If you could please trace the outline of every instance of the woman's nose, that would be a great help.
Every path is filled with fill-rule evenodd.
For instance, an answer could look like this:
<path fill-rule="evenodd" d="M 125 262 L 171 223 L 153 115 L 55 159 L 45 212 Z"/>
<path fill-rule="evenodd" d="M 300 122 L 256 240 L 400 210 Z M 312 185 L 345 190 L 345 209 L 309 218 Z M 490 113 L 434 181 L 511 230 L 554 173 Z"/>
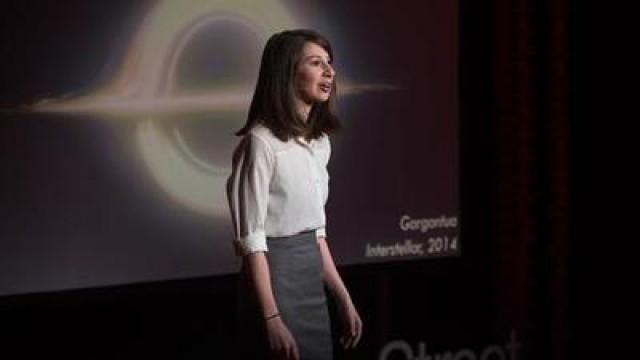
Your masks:
<path fill-rule="evenodd" d="M 324 68 L 324 75 L 330 75 L 331 77 L 335 76 L 335 71 L 331 65 L 327 63 Z"/>

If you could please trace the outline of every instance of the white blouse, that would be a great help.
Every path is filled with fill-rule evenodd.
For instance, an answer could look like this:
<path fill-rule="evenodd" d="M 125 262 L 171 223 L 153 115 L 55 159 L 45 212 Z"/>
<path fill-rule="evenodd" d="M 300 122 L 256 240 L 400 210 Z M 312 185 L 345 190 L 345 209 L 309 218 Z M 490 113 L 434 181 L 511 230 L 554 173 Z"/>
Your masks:
<path fill-rule="evenodd" d="M 287 142 L 283 142 L 273 135 L 269 129 L 263 125 L 257 123 L 243 138 L 234 151 L 232 162 L 232 172 L 226 183 L 227 196 L 235 233 L 234 245 L 236 255 L 240 256 L 259 251 L 268 251 L 266 237 L 276 237 L 293 235 L 306 230 L 315 230 L 316 237 L 326 236 L 324 207 L 328 197 L 328 186 L 329 176 L 327 170 L 331 149 L 329 138 L 326 134 L 309 142 L 299 137 L 304 146 L 291 139 Z"/>

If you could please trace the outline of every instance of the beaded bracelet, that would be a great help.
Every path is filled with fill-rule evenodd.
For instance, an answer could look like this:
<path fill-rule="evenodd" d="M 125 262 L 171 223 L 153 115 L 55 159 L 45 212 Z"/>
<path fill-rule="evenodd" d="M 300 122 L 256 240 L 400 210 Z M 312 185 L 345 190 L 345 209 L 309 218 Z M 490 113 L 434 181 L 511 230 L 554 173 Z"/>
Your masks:
<path fill-rule="evenodd" d="M 269 316 L 265 318 L 265 321 L 267 321 L 276 317 L 279 317 L 280 315 L 279 313 L 275 313 L 275 314 Z"/>

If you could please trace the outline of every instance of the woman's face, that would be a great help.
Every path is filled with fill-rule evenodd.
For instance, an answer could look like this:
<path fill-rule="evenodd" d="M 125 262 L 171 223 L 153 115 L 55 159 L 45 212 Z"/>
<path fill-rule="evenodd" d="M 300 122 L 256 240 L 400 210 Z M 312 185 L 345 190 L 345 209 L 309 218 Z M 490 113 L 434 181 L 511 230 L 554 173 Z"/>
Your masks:
<path fill-rule="evenodd" d="M 298 63 L 294 80 L 297 97 L 305 103 L 310 105 L 316 102 L 323 102 L 328 100 L 333 86 L 335 72 L 331 65 L 332 60 L 324 48 L 312 42 L 307 42 L 304 47 L 301 59 Z"/>

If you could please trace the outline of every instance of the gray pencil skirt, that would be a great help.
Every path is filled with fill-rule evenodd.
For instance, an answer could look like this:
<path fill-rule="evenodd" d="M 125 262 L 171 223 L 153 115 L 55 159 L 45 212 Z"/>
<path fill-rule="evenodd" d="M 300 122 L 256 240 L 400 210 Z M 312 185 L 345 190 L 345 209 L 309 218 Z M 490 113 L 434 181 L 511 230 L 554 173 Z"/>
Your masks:
<path fill-rule="evenodd" d="M 322 277 L 322 260 L 314 231 L 307 231 L 286 237 L 267 237 L 267 244 L 269 251 L 265 253 L 270 272 L 272 289 L 277 306 L 283 320 L 295 339 L 302 360 L 325 360 L 334 358 L 330 320 Z M 255 293 L 246 270 L 248 265 L 243 263 L 243 270 L 239 272 L 236 335 L 239 359 L 269 359 L 270 353 L 263 317 Z"/>

